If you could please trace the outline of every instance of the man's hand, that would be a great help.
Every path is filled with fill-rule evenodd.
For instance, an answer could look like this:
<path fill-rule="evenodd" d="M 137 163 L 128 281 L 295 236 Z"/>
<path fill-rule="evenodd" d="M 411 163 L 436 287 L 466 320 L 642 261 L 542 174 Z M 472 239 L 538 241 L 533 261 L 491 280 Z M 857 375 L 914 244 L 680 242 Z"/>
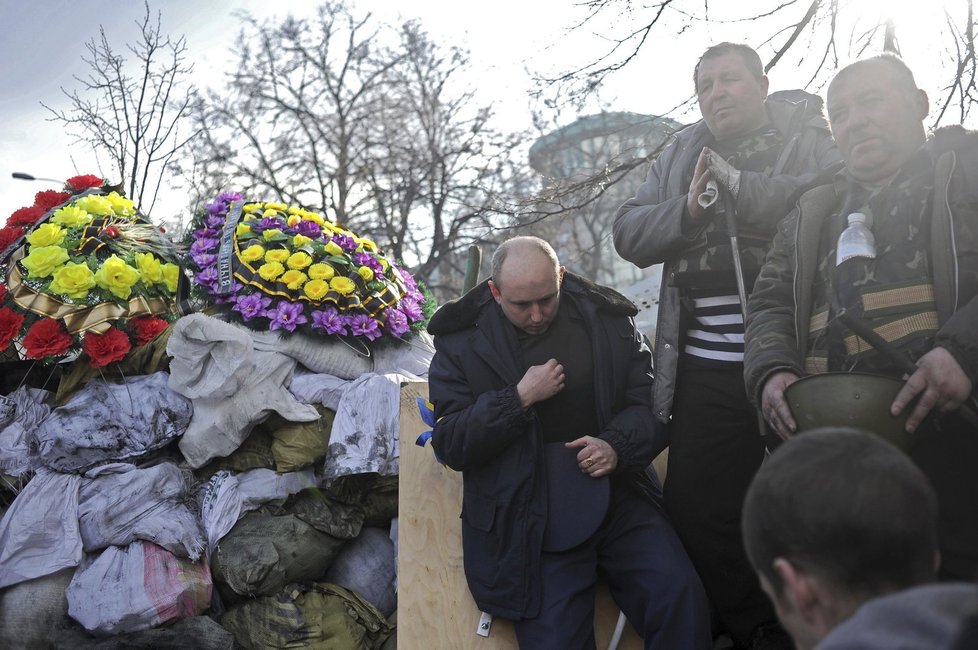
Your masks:
<path fill-rule="evenodd" d="M 707 168 L 718 183 L 727 189 L 735 199 L 739 196 L 741 172 L 730 164 L 721 156 L 709 148 L 705 148 L 703 152 L 706 156 Z"/>
<path fill-rule="evenodd" d="M 698 227 L 707 215 L 707 209 L 701 206 L 698 201 L 699 197 L 706 189 L 707 183 L 712 177 L 707 165 L 708 158 L 707 153 L 708 149 L 704 148 L 701 152 L 697 160 L 692 179 L 687 195 L 687 212 L 690 218 L 689 225 L 694 227 Z"/>
<path fill-rule="evenodd" d="M 580 448 L 577 457 L 578 464 L 582 472 L 594 478 L 600 477 L 611 473 L 617 466 L 618 457 L 616 452 L 612 446 L 602 439 L 590 436 L 585 436 L 564 444 L 566 448 Z"/>
<path fill-rule="evenodd" d="M 784 397 L 784 390 L 800 378 L 790 371 L 781 371 L 773 374 L 767 379 L 762 390 L 761 401 L 762 414 L 767 422 L 781 438 L 787 440 L 796 430 L 796 424 L 789 407 Z"/>
<path fill-rule="evenodd" d="M 945 348 L 936 347 L 917 360 L 917 370 L 909 377 L 891 405 L 891 413 L 898 416 L 916 396 L 921 396 L 911 412 L 906 423 L 906 430 L 911 433 L 917 428 L 931 410 L 936 407 L 940 412 L 954 411 L 970 396 L 973 385 L 956 360 Z"/>
<path fill-rule="evenodd" d="M 517 390 L 523 409 L 527 409 L 535 403 L 548 399 L 563 389 L 565 384 L 565 376 L 563 366 L 554 359 L 551 359 L 544 364 L 530 367 L 517 385 Z"/>

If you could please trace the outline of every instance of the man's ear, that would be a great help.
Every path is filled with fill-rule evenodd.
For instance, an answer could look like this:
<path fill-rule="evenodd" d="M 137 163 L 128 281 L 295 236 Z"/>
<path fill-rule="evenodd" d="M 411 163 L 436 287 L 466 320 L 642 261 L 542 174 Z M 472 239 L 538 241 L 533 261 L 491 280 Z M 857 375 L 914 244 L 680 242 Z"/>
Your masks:
<path fill-rule="evenodd" d="M 564 279 L 565 272 L 565 268 L 562 264 L 559 268 L 558 279 L 558 286 L 562 286 L 563 279 Z"/>
<path fill-rule="evenodd" d="M 919 118 L 922 120 L 926 119 L 929 112 L 929 99 L 925 91 L 921 89 L 917 89 L 915 93 L 914 102 L 915 102 Z"/>
<path fill-rule="evenodd" d="M 493 297 L 497 303 L 501 303 L 501 294 L 498 288 L 491 279 L 488 282 L 488 286 Z"/>
<path fill-rule="evenodd" d="M 772 566 L 774 570 L 780 578 L 783 586 L 782 597 L 791 607 L 806 623 L 811 624 L 819 617 L 820 591 L 815 583 L 815 578 L 799 568 L 786 558 L 780 557 L 775 559 Z"/>
<path fill-rule="evenodd" d="M 769 80 L 767 75 L 762 75 L 759 83 L 762 90 L 762 97 L 765 98 L 767 97 L 769 88 Z"/>

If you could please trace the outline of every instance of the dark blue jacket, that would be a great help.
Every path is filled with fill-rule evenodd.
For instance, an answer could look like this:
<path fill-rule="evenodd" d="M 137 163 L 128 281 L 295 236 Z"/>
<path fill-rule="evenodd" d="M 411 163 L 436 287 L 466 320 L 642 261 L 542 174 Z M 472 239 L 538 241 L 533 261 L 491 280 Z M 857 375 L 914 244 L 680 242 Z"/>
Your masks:
<path fill-rule="evenodd" d="M 456 301 L 445 304 L 432 318 L 427 329 L 434 337 L 436 351 L 429 370 L 429 393 L 437 419 L 432 440 L 437 455 L 450 467 L 463 473 L 464 492 L 462 518 L 464 566 L 470 590 L 480 610 L 510 619 L 535 618 L 540 608 L 540 555 L 548 508 L 542 444 L 534 408 L 522 411 L 515 386 L 523 375 L 515 330 L 495 302 L 485 281 Z M 619 454 L 613 485 L 626 483 L 655 501 L 662 495 L 650 462 L 666 446 L 665 434 L 651 413 L 651 353 L 631 321 L 637 309 L 618 293 L 567 272 L 559 299 L 573 301 L 582 315 L 591 338 L 595 372 L 594 382 L 596 414 L 601 430 L 591 434 L 606 440 Z"/>

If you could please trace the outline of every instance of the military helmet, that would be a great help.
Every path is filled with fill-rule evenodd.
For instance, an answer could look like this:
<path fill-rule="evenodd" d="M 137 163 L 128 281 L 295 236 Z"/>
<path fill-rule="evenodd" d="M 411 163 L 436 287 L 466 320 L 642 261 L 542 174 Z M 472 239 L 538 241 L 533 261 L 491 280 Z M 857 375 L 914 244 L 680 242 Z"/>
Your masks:
<path fill-rule="evenodd" d="M 786 388 L 785 397 L 796 421 L 799 433 L 822 427 L 848 427 L 866 430 L 877 434 L 904 450 L 910 450 L 916 437 L 905 430 L 906 421 L 912 408 L 912 403 L 898 417 L 890 414 L 890 407 L 904 382 L 895 378 L 876 374 L 852 372 L 831 372 L 804 377 Z"/>

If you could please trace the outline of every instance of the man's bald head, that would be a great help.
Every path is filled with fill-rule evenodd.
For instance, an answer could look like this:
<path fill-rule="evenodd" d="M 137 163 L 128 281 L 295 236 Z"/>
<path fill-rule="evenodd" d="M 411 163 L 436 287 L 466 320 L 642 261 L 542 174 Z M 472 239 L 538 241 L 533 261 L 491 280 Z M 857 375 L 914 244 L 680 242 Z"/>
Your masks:
<path fill-rule="evenodd" d="M 556 315 L 559 304 L 559 296 L 564 270 L 560 265 L 556 253 L 547 242 L 537 237 L 521 236 L 503 242 L 497 249 L 492 258 L 492 278 L 488 283 L 493 296 L 510 322 L 517 327 L 530 334 L 542 334 L 547 330 Z"/>

